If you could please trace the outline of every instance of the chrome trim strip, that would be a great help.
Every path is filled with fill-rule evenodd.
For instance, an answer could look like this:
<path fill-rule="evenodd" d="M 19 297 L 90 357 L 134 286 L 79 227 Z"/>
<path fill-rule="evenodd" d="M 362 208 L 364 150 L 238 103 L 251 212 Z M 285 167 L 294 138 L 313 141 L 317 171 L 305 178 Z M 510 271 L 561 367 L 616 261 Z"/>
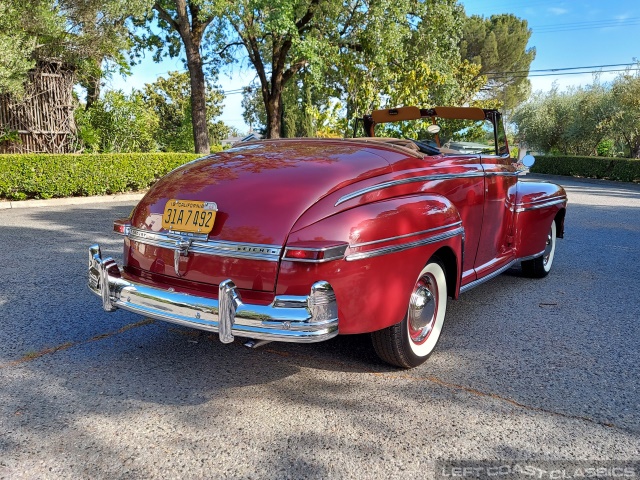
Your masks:
<path fill-rule="evenodd" d="M 495 264 L 499 264 L 503 262 L 505 257 L 496 257 L 485 263 L 481 265 L 474 268 L 476 272 L 485 270 L 489 269 L 495 265 Z"/>
<path fill-rule="evenodd" d="M 484 172 L 486 173 L 486 176 L 517 176 L 518 174 L 517 172 L 507 171 L 501 171 L 499 172 L 492 171 L 488 172 Z"/>
<path fill-rule="evenodd" d="M 545 253 L 545 250 L 542 250 L 542 251 L 536 254 L 518 258 L 517 261 L 526 261 L 531 260 L 537 258 L 541 256 Z"/>
<path fill-rule="evenodd" d="M 561 199 L 565 200 L 568 198 L 564 195 L 560 196 L 559 196 L 551 198 L 544 198 L 527 202 L 522 203 L 519 205 L 531 205 L 548 202 L 549 201 L 553 201 Z"/>
<path fill-rule="evenodd" d="M 179 247 L 179 243 L 188 240 L 192 240 L 188 251 L 201 254 L 244 259 L 259 260 L 277 262 L 279 260 L 282 247 L 278 245 L 259 244 L 224 241 L 207 241 L 205 236 L 196 236 L 182 235 L 174 233 L 166 233 L 152 232 L 132 227 L 127 237 L 131 240 L 136 242 L 168 249 L 175 250 Z"/>
<path fill-rule="evenodd" d="M 98 244 L 90 248 L 88 287 L 93 293 L 102 298 L 104 311 L 112 311 L 119 308 L 152 318 L 212 332 L 218 332 L 223 343 L 230 343 L 237 336 L 263 340 L 308 343 L 326 340 L 338 335 L 338 312 L 336 299 L 331 285 L 325 281 L 313 283 L 308 296 L 276 296 L 270 305 L 260 305 L 244 303 L 234 283 L 230 279 L 219 284 L 219 299 L 214 299 L 170 291 L 128 281 L 121 277 L 121 270 L 112 259 L 102 259 Z"/>
<path fill-rule="evenodd" d="M 484 171 L 475 171 L 473 172 L 454 174 L 439 174 L 419 176 L 384 182 L 354 191 L 341 197 L 336 203 L 335 206 L 357 197 L 379 190 L 389 187 L 411 183 L 442 180 L 457 178 L 485 177 Z"/>
<path fill-rule="evenodd" d="M 496 277 L 504 272 L 510 268 L 518 260 L 514 259 L 502 267 L 495 271 L 487 275 L 461 287 L 460 289 L 460 293 L 463 293 L 479 285 Z"/>
<path fill-rule="evenodd" d="M 546 200 L 541 203 L 529 203 L 530 206 L 526 207 L 522 206 L 516 208 L 515 212 L 520 212 L 538 209 L 547 207 L 566 202 L 567 201 L 566 196 L 562 198 L 549 201 Z"/>
<path fill-rule="evenodd" d="M 377 256 L 400 252 L 409 249 L 414 248 L 448 239 L 464 233 L 464 228 L 460 227 L 454 230 L 435 235 L 424 239 L 412 242 L 380 248 L 378 249 L 365 252 L 351 254 L 344 258 L 348 261 L 360 260 Z"/>
<path fill-rule="evenodd" d="M 381 243 L 423 234 L 429 233 L 435 231 L 456 227 L 461 225 L 463 223 L 460 221 L 454 223 L 421 231 L 397 236 L 389 237 L 382 239 L 359 243 L 351 245 L 350 244 L 350 248 L 357 248 L 374 244 Z"/>

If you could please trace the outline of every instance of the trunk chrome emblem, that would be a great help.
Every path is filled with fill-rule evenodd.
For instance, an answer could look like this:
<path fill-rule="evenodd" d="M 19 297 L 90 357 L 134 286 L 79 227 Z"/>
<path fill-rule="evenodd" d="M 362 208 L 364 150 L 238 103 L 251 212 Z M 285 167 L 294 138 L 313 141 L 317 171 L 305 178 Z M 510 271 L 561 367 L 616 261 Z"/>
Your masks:
<path fill-rule="evenodd" d="M 180 272 L 180 256 L 188 256 L 190 247 L 191 247 L 192 239 L 186 237 L 182 237 L 175 242 L 174 259 L 174 266 L 175 272 L 178 277 L 182 276 Z"/>

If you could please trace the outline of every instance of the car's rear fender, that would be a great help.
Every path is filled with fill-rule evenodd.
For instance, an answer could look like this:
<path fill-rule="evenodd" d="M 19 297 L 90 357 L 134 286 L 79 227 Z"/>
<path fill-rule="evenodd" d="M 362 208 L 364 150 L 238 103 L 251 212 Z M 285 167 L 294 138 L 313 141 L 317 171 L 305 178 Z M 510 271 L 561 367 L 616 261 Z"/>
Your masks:
<path fill-rule="evenodd" d="M 440 260 L 447 263 L 449 281 L 454 292 L 449 294 L 456 297 L 459 287 L 464 231 L 459 213 L 450 201 L 439 195 L 416 195 L 366 204 L 346 210 L 290 233 L 286 248 L 322 243 L 348 245 L 343 258 L 322 262 L 297 261 L 284 258 L 281 262 L 276 289 L 276 295 L 298 295 L 309 290 L 309 286 L 320 279 L 330 283 L 334 289 L 339 311 L 339 333 L 363 333 L 378 330 L 401 321 L 406 313 L 409 299 L 420 271 L 437 251 L 446 252 Z"/>
<path fill-rule="evenodd" d="M 517 192 L 513 208 L 515 212 L 515 245 L 517 258 L 528 259 L 541 255 L 545 248 L 547 237 L 552 221 L 556 218 L 556 235 L 562 239 L 564 232 L 564 219 L 567 203 L 567 196 L 565 190 L 560 186 L 552 183 L 519 181 L 517 185 Z"/>

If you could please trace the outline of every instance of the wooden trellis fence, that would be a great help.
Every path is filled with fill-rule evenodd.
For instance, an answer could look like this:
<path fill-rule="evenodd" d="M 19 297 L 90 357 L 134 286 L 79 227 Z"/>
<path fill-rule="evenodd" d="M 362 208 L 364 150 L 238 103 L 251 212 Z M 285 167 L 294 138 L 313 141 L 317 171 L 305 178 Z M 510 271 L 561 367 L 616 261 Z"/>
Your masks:
<path fill-rule="evenodd" d="M 21 100 L 6 94 L 0 95 L 0 134 L 13 139 L 0 142 L 0 153 L 67 153 L 73 150 L 75 143 L 75 125 L 73 117 L 73 104 L 72 93 L 74 82 L 74 72 L 60 63 L 39 63 L 29 76 L 29 80 L 25 86 L 25 93 Z"/>

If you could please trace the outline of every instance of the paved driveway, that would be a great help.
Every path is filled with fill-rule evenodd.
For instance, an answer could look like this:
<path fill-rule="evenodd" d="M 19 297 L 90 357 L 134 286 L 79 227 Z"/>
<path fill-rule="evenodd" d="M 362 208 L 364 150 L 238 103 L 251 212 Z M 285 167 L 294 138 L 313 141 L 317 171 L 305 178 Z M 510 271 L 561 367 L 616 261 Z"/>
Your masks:
<path fill-rule="evenodd" d="M 640 459 L 640 281 L 640 187 L 562 179 L 570 198 L 565 240 L 560 239 L 551 275 L 542 281 L 521 278 L 516 268 L 450 302 L 444 333 L 437 351 L 427 363 L 409 372 L 392 369 L 378 361 L 366 336 L 339 337 L 326 343 L 303 346 L 273 343 L 252 351 L 238 343 L 223 346 L 215 336 L 160 322 L 150 322 L 128 312 L 103 313 L 98 300 L 85 287 L 88 244 L 100 242 L 104 252 L 121 259 L 119 238 L 110 234 L 112 219 L 128 215 L 132 204 L 88 205 L 0 211 L 0 478 L 336 478 L 433 478 L 437 459 L 519 461 L 578 459 L 627 461 Z"/>

